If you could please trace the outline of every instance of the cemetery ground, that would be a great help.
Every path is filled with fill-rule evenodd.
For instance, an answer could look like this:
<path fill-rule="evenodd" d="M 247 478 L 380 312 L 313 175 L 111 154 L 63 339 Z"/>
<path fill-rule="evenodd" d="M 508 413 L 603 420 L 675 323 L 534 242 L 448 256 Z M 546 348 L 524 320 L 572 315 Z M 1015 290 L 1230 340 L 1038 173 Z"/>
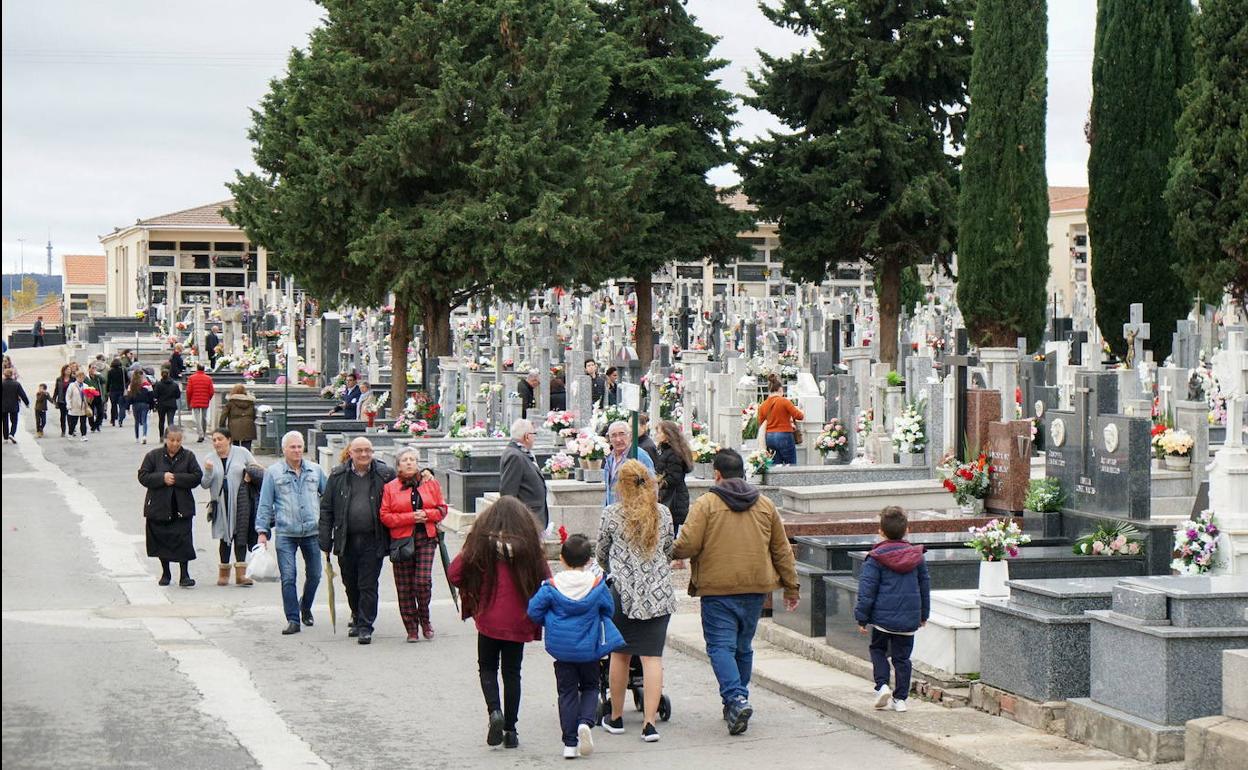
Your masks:
<path fill-rule="evenodd" d="M 36 443 L 24 412 L 20 445 L 3 447 L 3 763 L 7 767 L 361 768 L 395 766 L 443 767 L 540 766 L 557 761 L 560 746 L 552 663 L 539 643 L 526 650 L 519 751 L 484 746 L 484 716 L 476 672 L 474 627 L 458 620 L 440 566 L 435 565 L 434 625 L 435 641 L 405 644 L 389 566 L 381 577 L 381 605 L 375 641 L 367 648 L 346 637 L 347 606 L 340 579 L 335 581 L 339 629 L 331 632 L 324 582 L 316 598 L 316 625 L 291 638 L 278 635 L 283 623 L 278 583 L 264 583 L 248 588 L 215 586 L 216 545 L 202 516 L 196 518 L 195 589 L 156 587 L 157 563 L 143 555 L 142 492 L 133 476 L 143 452 L 156 445 L 135 446 L 132 430 L 108 427 L 85 444 L 52 435 Z M 746 736 L 727 741 L 712 673 L 702 657 L 670 647 L 665 659 L 665 690 L 673 700 L 673 719 L 660 725 L 662 743 L 642 744 L 638 715 L 626 710 L 627 735 L 610 736 L 597 729 L 595 762 L 615 768 L 652 766 L 739 767 L 766 763 L 781 755 L 790 763 L 812 766 L 833 755 L 865 757 L 891 768 L 928 768 L 945 766 L 766 689 L 754 688 L 757 716 Z M 685 601 L 677 628 L 687 640 L 697 638 L 696 602 Z M 452 554 L 463 541 L 451 535 Z M 198 455 L 206 450 L 187 436 Z"/>

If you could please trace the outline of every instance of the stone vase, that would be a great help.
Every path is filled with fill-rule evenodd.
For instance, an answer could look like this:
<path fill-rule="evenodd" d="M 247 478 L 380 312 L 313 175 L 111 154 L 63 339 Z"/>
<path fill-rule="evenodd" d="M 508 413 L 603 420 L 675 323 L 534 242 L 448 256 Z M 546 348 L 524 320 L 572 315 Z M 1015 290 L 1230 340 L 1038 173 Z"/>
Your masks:
<path fill-rule="evenodd" d="M 604 480 L 604 471 L 600 468 L 596 469 L 584 468 L 581 471 L 581 480 L 588 483 L 602 483 Z"/>
<path fill-rule="evenodd" d="M 1002 597 L 1009 596 L 1009 588 L 1004 584 L 1009 578 L 1008 560 L 997 561 L 989 561 L 985 560 L 980 562 L 978 589 L 978 595 L 985 597 Z"/>
<path fill-rule="evenodd" d="M 906 453 L 898 455 L 900 465 L 904 467 L 919 467 L 925 464 L 924 460 L 925 454 L 921 453 Z"/>
<path fill-rule="evenodd" d="M 471 457 L 453 457 L 455 469 L 461 472 L 468 472 L 471 468 Z"/>
<path fill-rule="evenodd" d="M 591 470 L 601 470 L 603 463 L 602 459 L 593 460 L 583 459 L 580 461 L 582 469 Z"/>
<path fill-rule="evenodd" d="M 1166 455 L 1164 459 L 1165 466 L 1167 470 L 1184 471 L 1190 470 L 1191 464 L 1191 456 Z"/>
<path fill-rule="evenodd" d="M 970 501 L 960 504 L 959 508 L 961 513 L 968 516 L 982 516 L 984 509 L 984 500 L 980 498 L 972 498 Z"/>
<path fill-rule="evenodd" d="M 694 477 L 701 479 L 713 479 L 713 467 L 712 463 L 695 463 L 694 470 Z"/>
<path fill-rule="evenodd" d="M 829 452 L 823 455 L 823 465 L 843 465 L 848 463 L 849 459 L 847 453 L 834 451 L 835 452 Z"/>

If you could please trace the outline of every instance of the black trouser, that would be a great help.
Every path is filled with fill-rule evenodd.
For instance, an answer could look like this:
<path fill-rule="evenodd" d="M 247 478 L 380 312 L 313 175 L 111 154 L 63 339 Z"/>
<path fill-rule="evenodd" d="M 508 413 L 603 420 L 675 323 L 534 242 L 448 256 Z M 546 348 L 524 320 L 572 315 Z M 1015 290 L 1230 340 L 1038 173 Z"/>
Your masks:
<path fill-rule="evenodd" d="M 16 410 L 5 412 L 3 422 L 3 439 L 6 440 L 11 436 L 15 439 L 17 434 L 18 418 L 19 412 Z"/>
<path fill-rule="evenodd" d="M 57 404 L 56 407 L 59 413 L 60 430 L 63 437 L 66 433 L 68 424 L 69 432 L 72 433 L 76 424 L 76 417 L 73 421 L 69 418 L 67 405 Z"/>
<path fill-rule="evenodd" d="M 70 416 L 70 435 L 74 435 L 75 431 L 75 425 L 79 426 L 80 433 L 84 437 L 86 437 L 89 431 L 89 426 L 90 418 L 85 415 L 80 416 Z"/>
<path fill-rule="evenodd" d="M 166 425 L 172 426 L 174 423 L 174 416 L 177 408 L 157 407 L 158 417 L 158 435 L 162 441 L 165 435 Z"/>
<path fill-rule="evenodd" d="M 379 596 L 379 580 L 384 558 L 381 553 L 381 547 L 372 534 L 350 535 L 338 559 L 344 587 L 353 620 L 357 629 L 371 633 L 377 616 Z"/>
<path fill-rule="evenodd" d="M 36 427 L 36 431 L 42 433 L 46 427 L 47 417 L 47 410 L 36 410 L 35 413 Z"/>
<path fill-rule="evenodd" d="M 498 675 L 501 660 L 504 700 L 502 707 L 505 731 L 515 731 L 521 697 L 521 671 L 524 649 L 524 643 L 497 639 L 478 633 L 478 664 L 481 687 L 488 712 L 500 710 Z"/>
<path fill-rule="evenodd" d="M 98 432 L 105 416 L 105 410 L 102 397 L 96 397 L 91 403 L 92 414 L 91 417 L 91 430 Z"/>
<path fill-rule="evenodd" d="M 869 647 L 870 657 L 872 662 L 875 688 L 888 684 L 890 671 L 889 665 L 890 659 L 895 677 L 892 697 L 898 700 L 906 700 L 910 689 L 912 668 L 910 658 L 914 643 L 914 635 L 891 634 L 873 627 Z"/>
<path fill-rule="evenodd" d="M 251 450 L 252 443 L 252 439 L 243 440 L 233 439 L 232 444 L 237 446 L 241 446 L 249 451 Z"/>
<path fill-rule="evenodd" d="M 245 543 L 235 538 L 232 548 L 230 543 L 223 539 L 219 541 L 219 563 L 225 565 L 230 564 L 231 549 L 233 552 L 234 558 L 234 562 L 241 563 L 245 561 L 248 548 Z"/>
<path fill-rule="evenodd" d="M 558 708 L 563 742 L 565 746 L 578 746 L 578 729 L 581 724 L 592 726 L 595 724 L 598 706 L 600 667 L 599 661 L 583 662 L 579 663 L 555 661 L 554 667 L 558 696 Z"/>
<path fill-rule="evenodd" d="M 180 572 L 180 578 L 185 579 L 189 577 L 189 565 L 188 561 L 178 561 Z M 162 568 L 162 577 L 169 578 L 170 576 L 170 566 L 171 562 L 168 560 L 160 559 L 160 563 Z"/>
<path fill-rule="evenodd" d="M 34 337 L 33 343 L 32 347 L 40 347 L 45 346 L 44 336 L 39 335 Z"/>
<path fill-rule="evenodd" d="M 110 402 L 109 414 L 110 424 L 123 425 L 128 407 L 124 399 L 124 391 L 114 391 L 109 393 L 109 404 Z"/>

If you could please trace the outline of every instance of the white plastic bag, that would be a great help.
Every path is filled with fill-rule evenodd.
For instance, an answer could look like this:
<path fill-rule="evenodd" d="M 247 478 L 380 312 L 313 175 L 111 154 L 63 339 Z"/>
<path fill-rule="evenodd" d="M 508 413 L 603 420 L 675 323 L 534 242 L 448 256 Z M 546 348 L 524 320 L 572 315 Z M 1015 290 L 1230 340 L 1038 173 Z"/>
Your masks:
<path fill-rule="evenodd" d="M 261 544 L 256 544 L 248 553 L 246 559 L 246 577 L 255 581 L 276 581 L 279 577 L 279 573 L 275 551 Z"/>

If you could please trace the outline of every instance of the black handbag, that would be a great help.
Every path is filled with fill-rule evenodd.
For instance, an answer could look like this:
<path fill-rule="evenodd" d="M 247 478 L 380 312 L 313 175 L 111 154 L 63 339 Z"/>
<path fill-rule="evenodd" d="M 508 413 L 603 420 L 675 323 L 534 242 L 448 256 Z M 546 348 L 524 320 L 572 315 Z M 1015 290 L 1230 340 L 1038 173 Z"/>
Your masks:
<path fill-rule="evenodd" d="M 389 555 L 392 563 L 402 563 L 412 561 L 415 559 L 416 552 L 414 538 L 414 534 L 409 536 L 395 540 L 391 540 L 389 548 Z"/>

